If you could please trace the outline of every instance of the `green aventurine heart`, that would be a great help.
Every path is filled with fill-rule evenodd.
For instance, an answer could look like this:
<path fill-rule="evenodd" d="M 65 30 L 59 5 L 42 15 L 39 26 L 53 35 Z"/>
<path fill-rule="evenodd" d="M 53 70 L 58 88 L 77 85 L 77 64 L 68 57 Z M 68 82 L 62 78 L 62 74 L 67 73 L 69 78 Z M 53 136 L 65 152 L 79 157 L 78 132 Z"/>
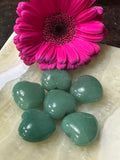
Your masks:
<path fill-rule="evenodd" d="M 67 71 L 63 70 L 53 69 L 55 70 L 48 70 L 44 71 L 41 79 L 42 85 L 46 90 L 59 89 L 64 90 L 68 90 L 70 88 L 72 81 L 70 76 Z"/>
<path fill-rule="evenodd" d="M 96 139 L 98 132 L 98 124 L 96 119 L 93 115 L 86 113 L 80 112 L 82 113 L 74 113 L 70 114 L 63 119 L 62 124 L 61 126 L 63 131 L 68 135 L 75 144 L 79 146 L 86 146 L 90 144 Z"/>
<path fill-rule="evenodd" d="M 77 100 L 80 102 L 85 103 L 96 102 L 100 100 L 102 98 L 103 94 L 103 90 L 101 85 L 99 81 L 95 78 L 89 75 L 82 75 L 84 76 L 80 76 L 78 80 L 76 82 L 75 81 L 71 87 L 70 91 L 71 93 L 76 99 Z"/>
<path fill-rule="evenodd" d="M 77 106 L 75 98 L 70 94 L 62 90 L 56 90 L 58 89 L 49 91 L 45 98 L 44 103 L 44 108 L 45 112 L 47 112 L 52 118 L 57 119 L 61 119 L 64 115 L 65 117 L 65 114 L 71 113 L 76 111 L 76 108 Z"/>
<path fill-rule="evenodd" d="M 19 135 L 25 140 L 31 142 L 37 142 L 42 141 L 46 139 L 52 135 L 56 129 L 56 126 L 53 120 L 45 113 L 37 109 L 31 109 L 26 111 L 25 111 L 22 116 L 22 121 L 19 127 L 18 132 L 19 130 Z"/>
<path fill-rule="evenodd" d="M 44 89 L 43 88 L 40 84 L 36 83 L 34 83 L 26 81 L 23 81 L 19 82 L 14 86 L 13 91 L 13 97 L 16 103 L 21 109 L 25 110 L 33 108 L 35 108 L 39 107 L 42 102 L 43 102 L 45 95 Z"/>

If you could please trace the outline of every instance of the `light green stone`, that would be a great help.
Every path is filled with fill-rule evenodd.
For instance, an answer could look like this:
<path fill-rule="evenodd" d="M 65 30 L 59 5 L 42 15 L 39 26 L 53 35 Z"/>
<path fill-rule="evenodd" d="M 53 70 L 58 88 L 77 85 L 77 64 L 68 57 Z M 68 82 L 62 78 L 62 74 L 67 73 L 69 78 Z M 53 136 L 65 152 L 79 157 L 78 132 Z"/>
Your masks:
<path fill-rule="evenodd" d="M 78 80 L 75 82 L 73 84 L 70 89 L 71 94 L 80 102 L 85 103 L 96 102 L 100 100 L 101 100 L 101 99 L 103 96 L 103 91 L 102 86 L 98 80 L 92 76 L 88 75 L 82 75 L 84 76 L 80 76 Z"/>
<path fill-rule="evenodd" d="M 52 135 L 56 129 L 56 126 L 53 120 L 45 113 L 37 109 L 31 109 L 26 111 L 25 111 L 22 116 L 22 121 L 19 127 L 18 132 L 19 130 L 19 135 L 25 140 L 31 142 L 37 142 L 42 141 L 46 139 Z"/>
<path fill-rule="evenodd" d="M 71 78 L 67 71 L 63 70 L 53 69 L 55 70 L 48 70 L 44 71 L 42 76 L 41 79 L 42 85 L 46 90 L 59 89 L 64 90 L 68 90 L 70 88 L 72 80 L 71 82 Z"/>
<path fill-rule="evenodd" d="M 74 143 L 79 146 L 85 146 L 89 145 L 94 142 L 97 137 L 98 133 L 98 124 L 96 119 L 93 115 L 86 113 L 80 112 L 82 113 L 74 113 L 70 114 L 64 118 L 61 125 L 62 129 L 66 134 L 68 136 L 69 136 Z"/>
<path fill-rule="evenodd" d="M 45 95 L 45 93 L 43 87 L 39 84 L 26 81 L 23 81 L 19 82 L 14 86 L 13 91 L 13 97 L 16 103 L 21 109 L 26 110 L 31 108 L 35 108 L 39 107 L 42 102 L 43 102 Z"/>
<path fill-rule="evenodd" d="M 65 116 L 65 114 L 71 113 L 76 111 L 76 108 L 77 106 L 75 98 L 70 94 L 62 90 L 52 90 L 50 91 L 49 91 L 45 98 L 44 103 L 44 108 L 45 112 L 47 112 L 52 118 L 56 119 L 60 119 Z"/>

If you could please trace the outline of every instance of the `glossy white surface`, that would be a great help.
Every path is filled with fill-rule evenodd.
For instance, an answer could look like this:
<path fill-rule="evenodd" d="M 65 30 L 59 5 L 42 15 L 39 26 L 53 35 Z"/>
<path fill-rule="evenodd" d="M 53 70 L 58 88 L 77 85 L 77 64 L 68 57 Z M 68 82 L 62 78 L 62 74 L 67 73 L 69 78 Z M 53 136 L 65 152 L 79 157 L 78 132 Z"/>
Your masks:
<path fill-rule="evenodd" d="M 57 131 L 52 137 L 47 140 L 40 143 L 29 143 L 22 140 L 18 135 L 17 131 L 21 118 L 21 114 L 23 111 L 19 109 L 13 100 L 12 95 L 12 89 L 15 83 L 21 80 L 25 80 L 37 82 L 40 82 L 40 78 L 42 73 L 39 69 L 37 63 L 28 68 L 18 59 L 18 52 L 15 47 L 12 41 L 13 35 L 6 44 L 1 51 L 0 58 L 1 65 L 0 66 L 0 73 L 4 74 L 12 69 L 14 74 L 9 75 L 9 80 L 4 83 L 5 85 L 0 92 L 0 160 L 27 160 L 25 159 L 34 160 L 49 160 L 47 159 L 56 160 L 67 160 L 65 159 L 74 160 L 120 160 L 120 151 L 119 153 L 120 145 L 120 96 L 120 49 L 113 47 L 105 45 L 101 45 L 101 53 L 97 58 L 92 60 L 92 61 L 89 65 L 81 67 L 74 71 L 70 71 L 70 73 L 74 82 L 80 75 L 89 74 L 94 76 L 100 81 L 103 86 L 104 92 L 104 98 L 100 101 L 95 103 L 83 104 L 79 105 L 78 111 L 82 111 L 94 114 L 98 120 L 99 126 L 99 136 L 95 143 L 87 147 L 79 147 L 74 145 L 69 139 L 61 130 L 60 126 L 61 122 L 58 122 L 57 127 Z M 17 72 L 22 73 L 17 77 L 12 76 L 17 73 Z M 18 69 L 18 61 L 20 61 L 20 65 L 23 66 Z"/>

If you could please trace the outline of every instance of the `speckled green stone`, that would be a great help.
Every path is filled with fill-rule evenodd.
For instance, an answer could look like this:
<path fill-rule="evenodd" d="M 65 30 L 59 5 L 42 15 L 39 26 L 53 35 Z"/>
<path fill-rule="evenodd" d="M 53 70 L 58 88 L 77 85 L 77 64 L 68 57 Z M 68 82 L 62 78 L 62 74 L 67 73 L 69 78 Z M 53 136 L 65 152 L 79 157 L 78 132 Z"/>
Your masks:
<path fill-rule="evenodd" d="M 64 90 L 68 90 L 70 88 L 72 80 L 71 82 L 71 78 L 67 71 L 63 70 L 53 69 L 55 70 L 48 70 L 44 71 L 42 76 L 41 79 L 42 85 L 46 90 L 59 89 Z"/>
<path fill-rule="evenodd" d="M 39 107 L 42 102 L 43 102 L 45 95 L 45 93 L 43 87 L 39 84 L 26 81 L 23 81 L 19 82 L 14 86 L 13 91 L 13 97 L 16 103 L 21 109 L 26 110 L 31 108 L 35 108 Z"/>
<path fill-rule="evenodd" d="M 43 112 L 37 109 L 31 109 L 26 111 L 25 111 L 22 116 L 22 121 L 19 127 L 18 132 L 19 130 L 19 135 L 25 140 L 31 142 L 37 142 L 42 141 L 46 139 L 52 135 L 56 129 L 56 126 L 54 122 L 50 117 L 50 116 Z"/>
<path fill-rule="evenodd" d="M 98 80 L 94 77 L 89 75 L 82 75 L 84 76 L 80 76 L 78 80 L 75 82 L 73 84 L 70 89 L 71 94 L 80 102 L 85 103 L 96 102 L 100 100 L 101 100 L 101 99 L 103 96 L 103 91 L 102 86 Z"/>
<path fill-rule="evenodd" d="M 44 108 L 45 112 L 47 112 L 52 118 L 56 119 L 60 119 L 65 116 L 65 114 L 71 113 L 76 111 L 76 108 L 77 106 L 75 98 L 70 94 L 62 90 L 56 90 L 58 89 L 49 91 L 45 98 L 44 103 Z"/>
<path fill-rule="evenodd" d="M 86 113 L 80 112 L 82 113 L 74 113 L 70 114 L 64 118 L 61 125 L 62 129 L 66 134 L 68 136 L 69 136 L 74 143 L 79 146 L 85 146 L 89 145 L 94 142 L 97 137 L 98 133 L 98 124 L 96 119 L 93 115 Z"/>

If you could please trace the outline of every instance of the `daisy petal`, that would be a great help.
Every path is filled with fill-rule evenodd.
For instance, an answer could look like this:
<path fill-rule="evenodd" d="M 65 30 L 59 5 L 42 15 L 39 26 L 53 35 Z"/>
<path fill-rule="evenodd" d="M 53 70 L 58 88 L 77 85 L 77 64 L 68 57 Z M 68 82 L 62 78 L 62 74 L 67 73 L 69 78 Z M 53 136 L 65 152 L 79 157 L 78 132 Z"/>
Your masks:
<path fill-rule="evenodd" d="M 40 27 L 35 26 L 22 22 L 20 23 L 15 25 L 14 28 L 15 33 L 20 34 L 20 33 L 29 32 L 27 31 L 32 32 L 37 32 L 35 31 L 39 32 L 40 32 L 40 31 L 42 27 L 41 25 L 41 27 L 39 26 Z M 42 33 L 42 32 L 41 31 L 41 33 Z"/>
<path fill-rule="evenodd" d="M 26 3 L 24 2 L 20 2 L 18 5 L 16 12 L 18 15 L 19 16 L 21 16 L 21 11 L 22 11 L 21 7 L 22 3 Z"/>
<path fill-rule="evenodd" d="M 58 61 L 57 64 L 57 69 L 62 70 L 60 69 L 65 69 L 66 68 L 66 64 L 60 64 Z"/>
<path fill-rule="evenodd" d="M 75 19 L 74 21 L 76 25 L 81 23 L 86 22 L 93 20 L 100 20 L 98 19 L 102 20 L 103 18 L 103 8 L 102 7 L 98 7 L 96 6 L 85 10 L 78 15 Z"/>
<path fill-rule="evenodd" d="M 79 66 L 84 64 L 89 61 L 90 61 L 90 57 L 86 51 L 82 48 L 79 46 L 75 44 L 73 45 L 75 49 L 79 56 L 79 62 L 75 65 L 80 65 Z M 75 67 L 76 67 L 77 66 L 75 66 Z"/>
<path fill-rule="evenodd" d="M 19 34 L 15 36 L 13 40 L 16 45 L 19 43 L 19 39 L 20 35 Z"/>
<path fill-rule="evenodd" d="M 43 39 L 40 32 L 25 32 L 21 34 L 19 38 L 20 42 L 23 43 L 28 43 L 26 44 L 32 43 L 33 44 L 40 43 Z"/>
<path fill-rule="evenodd" d="M 90 45 L 91 43 L 91 47 L 92 45 L 95 51 L 94 54 L 90 55 L 93 59 L 94 58 L 99 54 L 100 50 L 100 46 L 99 45 L 95 43 L 89 42 Z"/>
<path fill-rule="evenodd" d="M 19 55 L 26 65 L 33 65 L 31 64 L 35 63 L 35 56 L 30 57 L 24 56 L 21 52 Z"/>
<path fill-rule="evenodd" d="M 95 49 L 94 48 L 89 42 L 78 38 L 74 38 L 72 42 L 76 47 L 77 48 L 78 46 L 80 50 L 81 48 L 81 52 L 82 52 L 86 55 L 90 56 L 94 54 L 95 53 Z"/>
<path fill-rule="evenodd" d="M 47 69 L 51 70 L 49 69 L 54 69 L 56 65 L 56 63 L 51 64 L 45 63 L 40 63 L 39 66 L 40 69 L 43 70 L 49 70 Z"/>
<path fill-rule="evenodd" d="M 44 58 L 46 63 L 50 63 L 51 64 L 56 61 L 56 53 L 55 46 L 50 46 L 49 49 L 48 49 L 46 54 Z"/>
<path fill-rule="evenodd" d="M 65 51 L 63 46 L 57 46 L 56 50 L 57 54 L 57 59 L 58 63 L 62 64 L 66 63 L 67 59 L 67 53 Z"/>
<path fill-rule="evenodd" d="M 64 49 L 67 54 L 68 60 L 70 63 L 70 64 L 74 65 L 72 64 L 75 64 L 79 62 L 79 56 L 75 49 L 74 48 L 70 42 L 69 44 L 64 46 Z"/>
<path fill-rule="evenodd" d="M 57 12 L 58 10 L 56 6 L 55 5 L 54 0 L 29 0 L 31 1 L 31 5 L 34 5 L 41 15 L 45 17 L 49 15 Z"/>
<path fill-rule="evenodd" d="M 104 32 L 105 27 L 103 23 L 98 21 L 89 21 L 91 22 L 84 23 L 76 26 L 76 29 L 80 31 L 81 32 L 88 34 L 100 34 Z"/>
<path fill-rule="evenodd" d="M 42 63 L 45 62 L 45 55 L 46 55 L 48 50 L 50 46 L 50 44 L 48 43 L 44 43 L 46 44 L 42 43 L 40 48 L 39 49 L 37 54 L 36 55 L 36 60 L 38 63 Z"/>
<path fill-rule="evenodd" d="M 67 70 L 74 69 L 76 69 L 78 65 L 77 64 L 73 65 L 72 64 L 68 62 L 67 65 Z"/>
<path fill-rule="evenodd" d="M 80 57 L 80 62 L 76 64 L 78 64 L 78 66 L 80 66 L 84 64 L 88 64 L 90 62 L 90 58 L 94 57 L 95 58 L 98 54 L 100 52 L 100 48 L 97 44 L 82 40 L 76 38 L 76 40 L 75 38 L 72 42 L 76 49 L 76 52 L 78 52 Z"/>
<path fill-rule="evenodd" d="M 87 41 L 94 42 L 98 42 L 102 41 L 105 37 L 105 33 L 97 34 L 87 34 L 82 32 L 76 31 L 76 37 L 79 38 L 83 39 Z"/>
<path fill-rule="evenodd" d="M 21 52 L 22 50 L 25 46 L 25 44 L 18 43 L 17 45 L 16 43 L 16 46 L 17 50 Z"/>
<path fill-rule="evenodd" d="M 27 46 L 23 47 L 22 51 L 21 51 L 23 55 L 28 56 L 28 57 L 31 56 L 36 55 L 36 54 L 38 51 L 40 47 L 40 44 L 35 46 L 34 45 L 30 46 Z"/>
<path fill-rule="evenodd" d="M 104 17 L 104 15 L 103 8 L 99 6 L 95 6 L 94 8 L 96 9 L 98 14 L 94 19 L 94 20 L 101 21 Z"/>
<path fill-rule="evenodd" d="M 39 16 L 37 16 L 39 15 L 35 13 L 28 10 L 23 10 L 21 13 L 21 18 L 22 16 L 23 20 L 29 24 L 36 25 L 40 25 L 42 21 L 41 20 Z"/>
<path fill-rule="evenodd" d="M 70 0 L 72 1 L 68 3 L 70 3 L 69 7 L 67 11 L 70 16 L 74 17 L 78 15 L 79 13 L 80 15 L 80 11 L 81 13 L 84 9 L 89 8 L 90 4 L 90 0 L 80 0 L 82 1 L 78 0 Z"/>
<path fill-rule="evenodd" d="M 34 5 L 30 5 L 32 4 L 28 2 L 22 2 L 21 5 L 21 9 L 24 10 L 31 11 L 32 13 L 39 14 L 39 13 L 35 6 Z"/>
<path fill-rule="evenodd" d="M 58 6 L 59 8 L 62 12 L 66 13 L 68 8 L 69 8 L 71 1 L 72 0 L 56 0 L 57 4 L 57 8 Z"/>
<path fill-rule="evenodd" d="M 24 22 L 24 21 L 22 17 L 18 17 L 16 20 L 16 24 L 20 24 L 20 23 Z"/>

